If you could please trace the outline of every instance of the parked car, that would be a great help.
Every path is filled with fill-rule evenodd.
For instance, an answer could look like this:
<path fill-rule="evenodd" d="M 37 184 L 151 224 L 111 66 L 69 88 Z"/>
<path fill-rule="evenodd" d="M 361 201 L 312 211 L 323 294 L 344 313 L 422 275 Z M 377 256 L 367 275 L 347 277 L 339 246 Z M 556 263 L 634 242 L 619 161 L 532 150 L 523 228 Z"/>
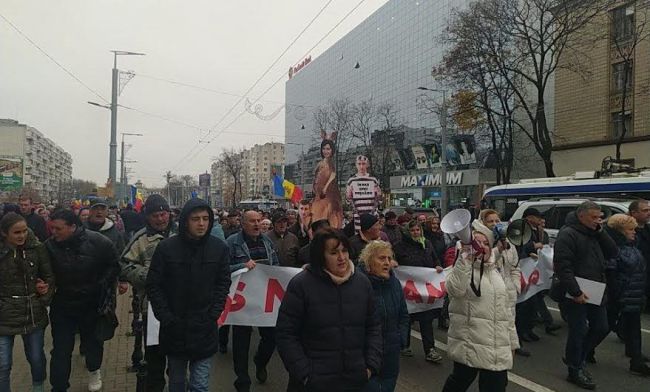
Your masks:
<path fill-rule="evenodd" d="M 577 206 L 583 202 L 589 200 L 594 202 L 601 206 L 603 213 L 603 219 L 606 221 L 611 215 L 619 213 L 627 213 L 632 200 L 618 199 L 607 199 L 569 198 L 550 198 L 548 199 L 533 199 L 521 202 L 519 206 L 510 219 L 510 221 L 521 219 L 525 210 L 532 207 L 537 209 L 543 214 L 546 221 L 546 231 L 549 235 L 551 244 L 555 241 L 558 231 L 565 223 L 568 213 L 576 210 Z"/>

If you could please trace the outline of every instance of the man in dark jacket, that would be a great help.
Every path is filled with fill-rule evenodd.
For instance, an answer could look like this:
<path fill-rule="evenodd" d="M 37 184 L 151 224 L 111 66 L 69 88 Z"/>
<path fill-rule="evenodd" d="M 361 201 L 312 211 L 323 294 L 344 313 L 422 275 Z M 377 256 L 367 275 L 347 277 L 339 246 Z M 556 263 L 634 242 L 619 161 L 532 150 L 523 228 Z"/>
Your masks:
<path fill-rule="evenodd" d="M 101 313 L 109 305 L 114 303 L 115 291 L 119 270 L 118 255 L 114 245 L 105 236 L 85 229 L 71 210 L 59 210 L 52 215 L 52 237 L 45 243 L 50 256 L 57 287 L 51 305 L 50 318 L 52 329 L 53 347 L 50 365 L 50 380 L 54 391 L 67 391 L 70 386 L 71 357 L 75 342 L 75 333 L 79 330 L 85 349 L 86 367 L 90 373 L 88 389 L 92 392 L 101 391 L 102 384 L 100 371 L 103 354 L 103 341 L 98 338 L 95 333 Z"/>
<path fill-rule="evenodd" d="M 87 221 L 84 225 L 87 229 L 101 234 L 108 238 L 115 246 L 119 254 L 121 254 L 125 246 L 124 238 L 121 232 L 117 228 L 115 222 L 108 218 L 108 206 L 104 200 L 100 199 L 92 199 L 90 207 L 90 213 Z"/>
<path fill-rule="evenodd" d="M 29 196 L 24 196 L 24 195 L 19 198 L 19 206 L 21 215 L 25 218 L 28 226 L 34 233 L 39 240 L 39 241 L 44 242 L 48 237 L 47 230 L 47 226 L 45 220 L 40 216 L 34 212 L 34 208 L 32 202 L 32 198 Z"/>
<path fill-rule="evenodd" d="M 398 225 L 396 213 L 392 211 L 388 211 L 385 216 L 386 220 L 385 224 L 382 230 L 386 233 L 389 239 L 390 243 L 394 246 L 401 241 L 403 237 L 401 225 Z"/>
<path fill-rule="evenodd" d="M 356 264 L 358 263 L 359 257 L 364 248 L 371 241 L 380 240 L 381 224 L 376 216 L 368 213 L 359 215 L 360 232 L 350 238 L 350 244 L 351 248 L 349 252 L 351 260 Z"/>
<path fill-rule="evenodd" d="M 120 216 L 124 224 L 124 229 L 127 240 L 130 240 L 133 234 L 145 227 L 145 217 L 133 210 L 133 206 L 129 203 L 123 211 L 121 211 Z"/>
<path fill-rule="evenodd" d="M 298 263 L 299 239 L 292 233 L 287 231 L 287 227 L 288 221 L 286 213 L 282 211 L 278 211 L 272 215 L 273 230 L 269 231 L 266 235 L 273 243 L 277 251 L 279 260 L 281 266 L 295 267 L 299 267 Z"/>
<path fill-rule="evenodd" d="M 589 200 L 579 205 L 575 213 L 570 213 L 567 217 L 566 225 L 559 232 L 554 250 L 554 269 L 561 285 L 572 298 L 563 300 L 563 307 L 568 320 L 569 331 L 567 339 L 565 357 L 568 367 L 568 381 L 586 389 L 594 389 L 597 385 L 583 369 L 588 354 L 593 351 L 609 332 L 605 300 L 600 304 L 587 304 L 590 293 L 583 292 L 576 278 L 580 278 L 605 283 L 605 269 L 608 259 L 616 257 L 618 253 L 617 245 L 602 228 L 602 212 L 599 205 Z"/>
<path fill-rule="evenodd" d="M 142 358 L 142 341 L 147 338 L 143 326 L 147 326 L 147 314 L 148 302 L 145 295 L 145 284 L 154 251 L 159 243 L 171 235 L 174 227 L 170 218 L 170 208 L 166 200 L 160 194 L 153 194 L 145 200 L 144 209 L 146 216 L 146 227 L 136 232 L 124 251 L 121 257 L 122 270 L 120 279 L 129 283 L 133 288 L 133 300 L 132 304 L 134 319 L 132 328 L 136 336 L 132 361 L 134 367 L 139 369 Z M 159 345 L 150 345 L 145 347 L 144 357 L 146 365 L 146 392 L 162 392 L 165 386 L 165 374 L 166 358 L 161 352 Z M 142 320 L 138 315 L 142 314 Z M 137 381 L 142 383 L 141 378 Z"/>
<path fill-rule="evenodd" d="M 246 268 L 250 270 L 254 269 L 258 263 L 269 265 L 279 265 L 276 249 L 270 239 L 261 234 L 260 228 L 262 217 L 258 211 L 246 211 L 243 215 L 242 230 L 227 239 L 230 252 L 231 272 Z M 238 392 L 250 390 L 251 381 L 248 372 L 250 341 L 252 330 L 252 326 L 244 326 L 236 325 L 232 327 L 233 333 L 233 365 L 237 378 L 233 384 Z M 266 367 L 275 349 L 275 331 L 273 327 L 257 327 L 261 338 L 254 360 L 256 367 L 256 379 L 263 384 L 268 378 Z"/>
<path fill-rule="evenodd" d="M 146 292 L 154 314 L 161 324 L 159 336 L 160 349 L 167 356 L 169 375 L 169 391 L 185 391 L 187 365 L 190 369 L 190 382 L 189 389 L 193 391 L 208 391 L 210 370 L 213 354 L 218 350 L 217 320 L 224 308 L 230 286 L 229 255 L 228 247 L 222 240 L 210 235 L 214 217 L 213 211 L 204 200 L 193 198 L 186 203 L 179 217 L 179 235 L 162 240 L 155 249 L 146 279 Z"/>
<path fill-rule="evenodd" d="M 315 221 L 311 223 L 308 232 L 308 237 L 310 241 L 314 234 L 321 229 L 330 228 L 329 221 L 325 219 L 320 219 L 322 220 Z M 298 266 L 304 266 L 310 262 L 310 242 L 308 242 L 307 244 L 300 248 L 298 255 Z"/>
<path fill-rule="evenodd" d="M 312 222 L 311 215 L 311 204 L 309 200 L 301 200 L 299 207 L 299 218 L 297 222 L 288 229 L 291 232 L 297 236 L 299 240 L 299 244 L 301 248 L 307 245 L 310 241 L 309 234 L 309 228 Z"/>
<path fill-rule="evenodd" d="M 237 232 L 241 231 L 241 216 L 239 210 L 234 209 L 229 211 L 227 217 L 227 226 L 223 228 L 224 232 L 224 235 L 226 239 Z"/>
<path fill-rule="evenodd" d="M 629 207 L 629 214 L 636 219 L 638 226 L 636 230 L 636 246 L 641 252 L 648 266 L 650 266 L 650 203 L 646 200 L 634 200 Z M 650 303 L 650 272 L 650 268 L 646 268 L 647 276 L 647 282 L 649 282 L 646 286 L 647 294 L 647 303 Z M 650 312 L 650 306 L 646 306 L 646 311 Z"/>

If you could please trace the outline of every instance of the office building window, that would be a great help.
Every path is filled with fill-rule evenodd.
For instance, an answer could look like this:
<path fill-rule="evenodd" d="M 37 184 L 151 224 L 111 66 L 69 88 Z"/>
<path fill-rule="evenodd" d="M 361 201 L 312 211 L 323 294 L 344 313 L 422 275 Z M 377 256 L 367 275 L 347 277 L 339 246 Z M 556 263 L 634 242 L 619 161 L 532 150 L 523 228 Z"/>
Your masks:
<path fill-rule="evenodd" d="M 619 113 L 612 113 L 612 139 L 618 139 L 623 132 L 623 125 L 625 125 L 625 131 L 626 129 L 625 137 L 629 137 L 633 134 L 633 130 L 632 113 L 627 113 L 623 116 Z"/>
<path fill-rule="evenodd" d="M 626 73 L 625 67 L 625 62 L 621 62 L 612 65 L 612 90 L 618 93 L 623 92 L 625 86 L 627 93 L 631 93 L 633 82 L 633 64 L 634 63 L 630 62 Z"/>
<path fill-rule="evenodd" d="M 634 5 L 627 5 L 618 8 L 612 11 L 612 32 L 614 41 L 620 43 L 632 38 L 635 31 L 635 26 Z"/>

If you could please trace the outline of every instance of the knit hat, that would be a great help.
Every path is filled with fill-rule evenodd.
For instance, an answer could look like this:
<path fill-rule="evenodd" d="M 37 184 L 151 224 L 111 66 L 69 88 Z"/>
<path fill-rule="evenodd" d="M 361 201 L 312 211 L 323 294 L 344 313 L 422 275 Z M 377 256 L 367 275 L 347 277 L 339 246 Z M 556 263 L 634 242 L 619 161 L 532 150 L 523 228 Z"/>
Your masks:
<path fill-rule="evenodd" d="M 366 231 L 370 229 L 372 226 L 378 222 L 378 218 L 377 217 L 373 215 L 368 213 L 363 213 L 365 214 L 360 215 L 360 227 L 362 231 Z"/>
<path fill-rule="evenodd" d="M 171 211 L 168 203 L 164 197 L 158 194 L 151 194 L 146 200 L 144 206 L 144 210 L 147 215 L 160 211 Z"/>
<path fill-rule="evenodd" d="M 283 220 L 287 221 L 287 215 L 284 211 L 280 210 L 282 211 L 276 211 L 272 216 L 271 220 L 273 224 L 275 224 L 280 221 Z"/>

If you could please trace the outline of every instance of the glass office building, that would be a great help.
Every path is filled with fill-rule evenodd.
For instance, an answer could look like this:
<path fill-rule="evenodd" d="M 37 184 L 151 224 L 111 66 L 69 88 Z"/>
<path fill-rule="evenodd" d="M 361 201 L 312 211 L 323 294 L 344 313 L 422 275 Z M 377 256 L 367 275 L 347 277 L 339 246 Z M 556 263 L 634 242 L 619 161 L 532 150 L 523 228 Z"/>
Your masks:
<path fill-rule="evenodd" d="M 300 67 L 301 60 L 286 84 L 286 110 L 285 133 L 287 142 L 285 160 L 286 164 L 296 163 L 302 152 L 319 142 L 313 117 L 314 110 L 327 104 L 334 99 L 348 99 L 355 104 L 371 98 L 375 105 L 389 103 L 397 110 L 401 124 L 412 129 L 427 128 L 440 128 L 436 116 L 418 108 L 417 101 L 423 99 L 442 99 L 436 93 L 418 90 L 418 87 L 436 88 L 431 73 L 433 66 L 443 58 L 443 48 L 439 42 L 454 9 L 468 5 L 469 0 L 390 0 L 378 10 L 322 54 Z"/>

